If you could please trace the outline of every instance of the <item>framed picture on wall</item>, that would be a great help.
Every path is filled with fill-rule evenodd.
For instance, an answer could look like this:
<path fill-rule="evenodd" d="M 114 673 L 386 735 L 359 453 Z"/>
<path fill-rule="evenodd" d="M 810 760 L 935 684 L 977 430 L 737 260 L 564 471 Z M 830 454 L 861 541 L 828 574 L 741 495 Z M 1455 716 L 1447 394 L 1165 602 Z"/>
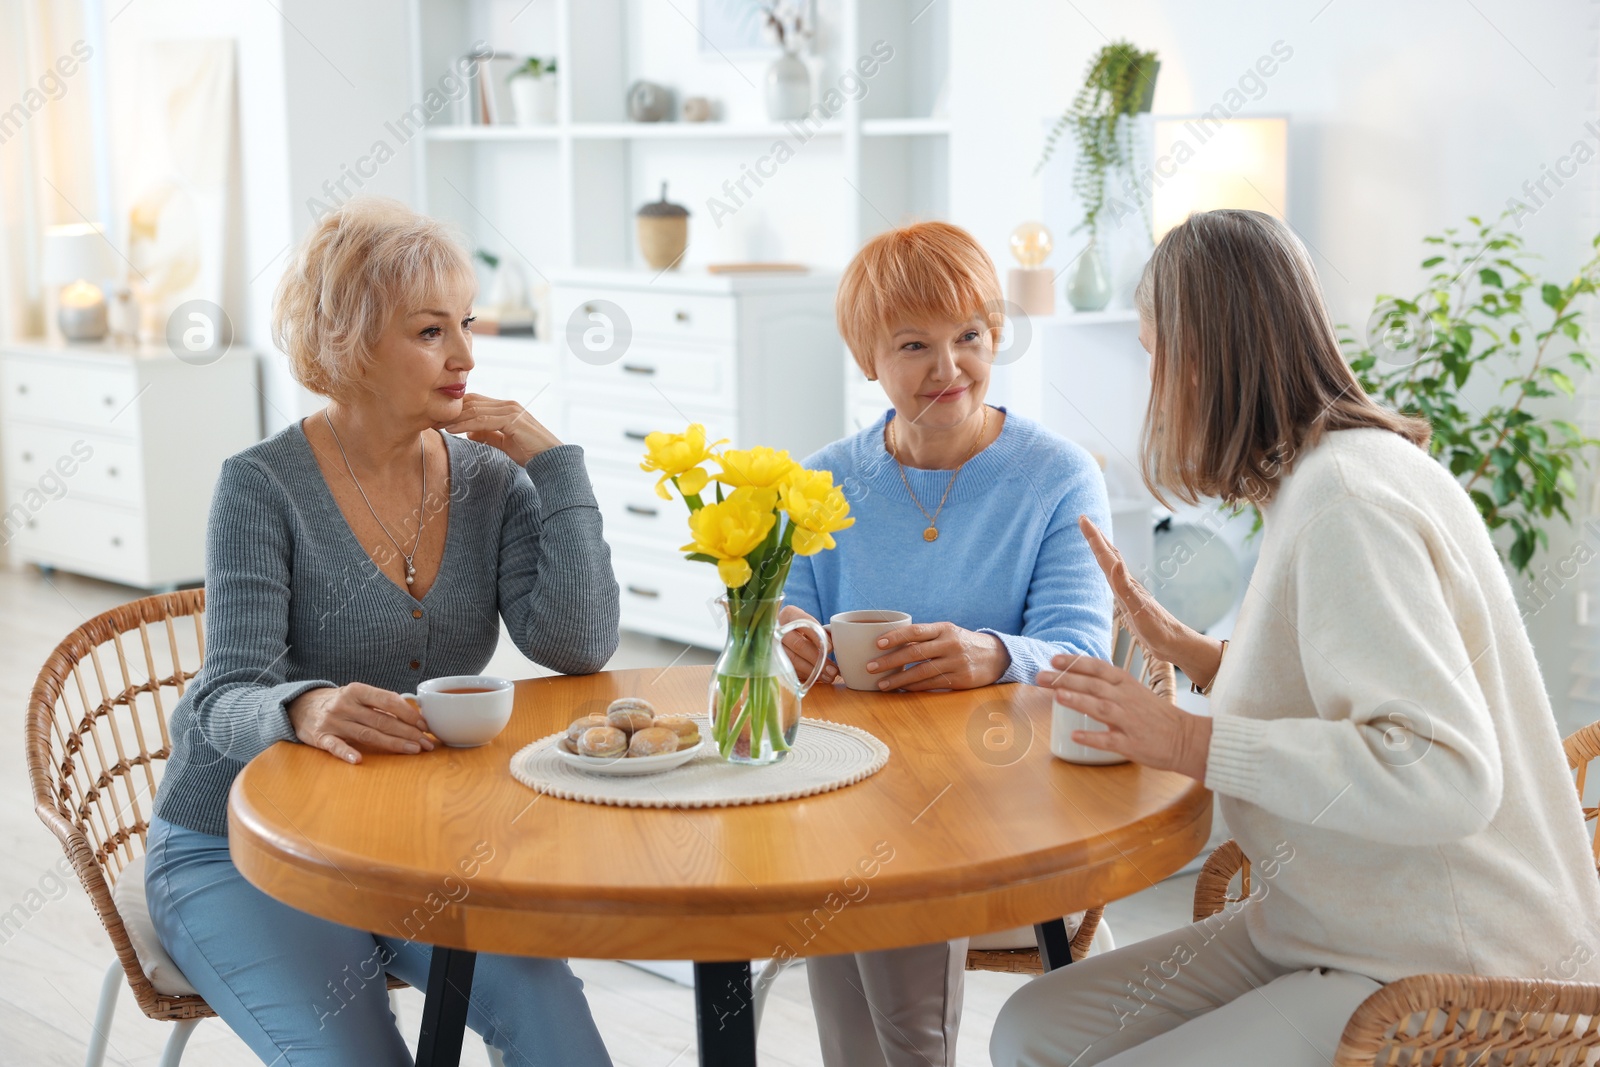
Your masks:
<path fill-rule="evenodd" d="M 760 0 L 700 0 L 699 7 L 700 52 L 706 55 L 773 56 L 780 49 L 766 30 L 766 12 Z"/>

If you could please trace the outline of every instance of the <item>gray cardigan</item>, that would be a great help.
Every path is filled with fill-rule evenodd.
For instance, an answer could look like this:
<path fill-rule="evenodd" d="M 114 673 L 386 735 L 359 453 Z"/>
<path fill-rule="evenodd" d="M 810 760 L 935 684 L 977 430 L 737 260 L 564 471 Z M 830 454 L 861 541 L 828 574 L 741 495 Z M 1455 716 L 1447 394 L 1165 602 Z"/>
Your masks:
<path fill-rule="evenodd" d="M 295 740 L 286 705 L 307 690 L 357 681 L 398 692 L 412 691 L 426 678 L 481 672 L 499 641 L 498 614 L 518 648 L 532 660 L 563 673 L 590 673 L 603 668 L 618 644 L 618 592 L 597 506 L 578 446 L 562 445 L 534 457 L 524 469 L 492 447 L 447 434 L 451 479 L 447 537 L 438 577 L 420 602 L 379 571 L 353 535 L 330 491 L 298 423 L 225 461 L 215 490 L 207 536 L 206 656 L 202 669 L 172 714 L 173 752 L 156 799 L 155 814 L 171 823 L 225 837 L 230 783 L 249 760 L 277 742 Z"/>

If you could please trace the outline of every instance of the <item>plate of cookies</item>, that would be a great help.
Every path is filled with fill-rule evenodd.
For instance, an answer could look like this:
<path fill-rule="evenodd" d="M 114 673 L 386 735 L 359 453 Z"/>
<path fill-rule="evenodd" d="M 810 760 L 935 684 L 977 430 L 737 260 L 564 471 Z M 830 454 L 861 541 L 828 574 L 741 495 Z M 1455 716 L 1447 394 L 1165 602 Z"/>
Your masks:
<path fill-rule="evenodd" d="M 699 722 L 690 716 L 658 714 L 649 702 L 640 698 L 627 697 L 613 701 L 604 714 L 590 714 L 573 721 L 555 748 L 568 763 L 590 773 L 607 776 L 637 776 L 659 773 L 677 768 L 692 760 L 703 746 Z"/>

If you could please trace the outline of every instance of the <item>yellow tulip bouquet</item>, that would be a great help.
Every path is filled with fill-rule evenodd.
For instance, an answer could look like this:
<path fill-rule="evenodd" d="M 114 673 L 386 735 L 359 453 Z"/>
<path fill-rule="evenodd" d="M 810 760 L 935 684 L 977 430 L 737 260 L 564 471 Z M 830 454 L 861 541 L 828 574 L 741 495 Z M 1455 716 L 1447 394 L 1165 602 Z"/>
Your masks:
<path fill-rule="evenodd" d="M 717 665 L 710 696 L 711 735 L 724 759 L 756 763 L 776 762 L 791 748 L 799 721 L 799 699 L 804 692 L 781 649 L 781 634 L 800 624 L 821 630 L 808 620 L 779 627 L 777 615 L 793 558 L 836 547 L 832 534 L 854 524 L 847 499 L 828 471 L 807 470 L 785 452 L 761 446 L 745 450 L 717 449 L 728 441 L 708 442 L 704 425 L 692 424 L 682 433 L 649 433 L 642 470 L 659 473 L 656 494 L 670 501 L 674 487 L 687 505 L 691 542 L 681 547 L 688 559 L 715 564 L 727 592 L 728 642 Z M 714 488 L 714 502 L 701 499 L 709 486 Z"/>

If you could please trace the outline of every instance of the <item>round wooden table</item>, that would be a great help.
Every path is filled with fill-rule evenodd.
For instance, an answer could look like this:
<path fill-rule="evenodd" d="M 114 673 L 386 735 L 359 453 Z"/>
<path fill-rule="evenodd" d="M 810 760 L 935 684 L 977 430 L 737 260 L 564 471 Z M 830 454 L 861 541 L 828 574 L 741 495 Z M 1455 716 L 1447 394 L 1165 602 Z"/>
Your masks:
<path fill-rule="evenodd" d="M 231 855 L 246 879 L 276 899 L 331 921 L 436 944 L 417 1063 L 457 1062 L 475 951 L 554 957 L 695 960 L 701 1064 L 755 1064 L 755 1034 L 748 961 L 907 946 L 1038 923 L 1047 966 L 1065 963 L 1060 916 L 1135 893 L 1174 872 L 1203 848 L 1211 827 L 1211 794 L 1190 778 L 1135 766 L 1083 767 L 1056 760 L 1049 752 L 1050 696 L 1046 690 L 1016 684 L 948 694 L 875 694 L 824 686 L 805 698 L 805 715 L 864 727 L 890 746 L 890 761 L 878 774 L 843 790 L 789 802 L 716 809 L 635 809 L 570 802 L 540 794 L 512 779 L 507 766 L 515 751 L 622 695 L 645 696 L 661 711 L 704 713 L 710 667 L 678 667 L 519 681 L 512 722 L 491 745 L 406 756 L 368 756 L 354 767 L 299 744 L 278 744 L 251 762 L 234 782 L 229 805 Z"/>

